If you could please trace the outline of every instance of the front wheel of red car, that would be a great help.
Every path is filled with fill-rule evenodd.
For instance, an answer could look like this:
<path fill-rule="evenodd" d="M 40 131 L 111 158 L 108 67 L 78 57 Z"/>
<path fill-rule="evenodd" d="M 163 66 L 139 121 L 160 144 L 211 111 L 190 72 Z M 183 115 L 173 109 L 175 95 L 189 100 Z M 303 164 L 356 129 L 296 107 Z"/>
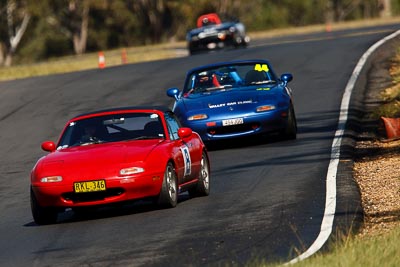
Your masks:
<path fill-rule="evenodd" d="M 173 163 L 169 162 L 166 167 L 164 174 L 164 177 L 160 193 L 158 199 L 158 205 L 165 208 L 171 208 L 176 206 L 177 204 L 178 197 L 177 182 L 177 177 L 174 168 Z"/>
<path fill-rule="evenodd" d="M 31 209 L 33 218 L 35 223 L 39 225 L 51 224 L 56 223 L 58 214 L 58 210 L 54 208 L 50 207 L 44 207 L 40 206 L 36 199 L 36 198 L 32 189 L 30 191 Z"/>
<path fill-rule="evenodd" d="M 203 151 L 201 162 L 201 166 L 199 175 L 198 182 L 195 187 L 190 189 L 189 192 L 190 197 L 205 196 L 209 195 L 210 189 L 210 170 L 209 161 L 206 153 Z"/>

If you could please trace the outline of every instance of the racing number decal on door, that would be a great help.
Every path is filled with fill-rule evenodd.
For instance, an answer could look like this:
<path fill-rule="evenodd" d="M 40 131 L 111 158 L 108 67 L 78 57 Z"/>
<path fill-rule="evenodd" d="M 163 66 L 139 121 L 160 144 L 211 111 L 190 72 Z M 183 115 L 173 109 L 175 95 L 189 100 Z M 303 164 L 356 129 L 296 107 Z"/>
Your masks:
<path fill-rule="evenodd" d="M 183 156 L 184 164 L 184 176 L 190 175 L 191 171 L 191 160 L 189 150 L 187 146 L 184 146 L 180 147 Z"/>

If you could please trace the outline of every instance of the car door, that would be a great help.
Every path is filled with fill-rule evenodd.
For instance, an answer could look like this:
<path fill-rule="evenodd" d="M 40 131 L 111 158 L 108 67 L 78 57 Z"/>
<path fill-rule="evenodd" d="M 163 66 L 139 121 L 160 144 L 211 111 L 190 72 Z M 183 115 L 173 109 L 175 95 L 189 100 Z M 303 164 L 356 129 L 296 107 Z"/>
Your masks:
<path fill-rule="evenodd" d="M 176 155 L 175 159 L 178 177 L 179 184 L 187 182 L 193 179 L 197 178 L 200 168 L 201 153 L 199 151 L 199 147 L 198 140 L 191 138 L 187 138 L 183 141 L 178 135 L 178 130 L 181 126 L 177 118 L 172 112 L 167 112 L 165 116 L 170 137 L 172 142 L 174 142 L 174 154 Z"/>

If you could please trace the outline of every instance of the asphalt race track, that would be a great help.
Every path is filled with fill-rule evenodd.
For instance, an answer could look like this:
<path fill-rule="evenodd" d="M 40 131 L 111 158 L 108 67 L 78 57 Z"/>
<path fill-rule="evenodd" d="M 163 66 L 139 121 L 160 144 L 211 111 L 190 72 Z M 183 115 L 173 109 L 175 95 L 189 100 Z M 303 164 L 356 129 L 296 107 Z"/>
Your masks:
<path fill-rule="evenodd" d="M 0 163 L 0 211 L 0 266 L 192 266 L 243 265 L 258 260 L 286 262 L 307 249 L 318 236 L 325 205 L 325 182 L 333 138 L 337 125 L 342 95 L 355 66 L 365 51 L 377 41 L 397 30 L 398 24 L 378 27 L 253 41 L 247 49 L 230 50 L 168 60 L 86 71 L 68 74 L 0 82 Z M 66 120 L 80 113 L 105 108 L 135 105 L 172 105 L 172 99 L 166 96 L 165 89 L 176 86 L 182 87 L 186 70 L 202 64 L 237 59 L 253 59 L 258 58 L 269 59 L 276 73 L 291 72 L 295 79 L 289 84 L 294 91 L 295 107 L 299 129 L 298 140 L 284 141 L 272 136 L 264 140 L 242 144 L 226 144 L 221 148 L 210 151 L 211 165 L 211 193 L 209 197 L 190 199 L 184 194 L 175 209 L 157 209 L 145 202 L 131 203 L 116 207 L 106 207 L 82 217 L 75 216 L 71 210 L 61 215 L 56 225 L 39 226 L 34 223 L 30 212 L 29 191 L 29 174 L 37 159 L 46 153 L 39 148 L 43 140 L 56 140 Z M 349 133 L 343 150 L 345 154 L 339 166 L 337 205 L 333 233 L 348 233 L 350 225 L 357 226 L 361 216 L 357 189 L 351 180 L 350 159 L 345 157 L 351 152 L 352 137 Z M 368 64 L 352 100 L 352 116 L 356 116 L 363 97 Z M 389 44 L 384 49 L 395 50 Z"/>

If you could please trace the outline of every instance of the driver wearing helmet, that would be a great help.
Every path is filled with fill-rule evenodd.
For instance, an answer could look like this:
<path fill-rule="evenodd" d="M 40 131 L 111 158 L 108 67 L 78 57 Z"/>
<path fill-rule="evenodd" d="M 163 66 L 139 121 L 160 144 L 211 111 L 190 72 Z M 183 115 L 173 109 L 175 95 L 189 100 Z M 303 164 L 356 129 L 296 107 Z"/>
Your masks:
<path fill-rule="evenodd" d="M 196 87 L 206 88 L 217 87 L 221 86 L 215 73 L 206 71 L 198 74 L 197 80 Z"/>
<path fill-rule="evenodd" d="M 195 92 L 203 92 L 210 88 L 220 87 L 221 85 L 218 80 L 218 78 L 215 74 L 215 73 L 208 71 L 204 71 L 192 76 L 191 81 L 191 89 L 186 93 L 183 95 L 186 97 L 192 93 Z"/>

